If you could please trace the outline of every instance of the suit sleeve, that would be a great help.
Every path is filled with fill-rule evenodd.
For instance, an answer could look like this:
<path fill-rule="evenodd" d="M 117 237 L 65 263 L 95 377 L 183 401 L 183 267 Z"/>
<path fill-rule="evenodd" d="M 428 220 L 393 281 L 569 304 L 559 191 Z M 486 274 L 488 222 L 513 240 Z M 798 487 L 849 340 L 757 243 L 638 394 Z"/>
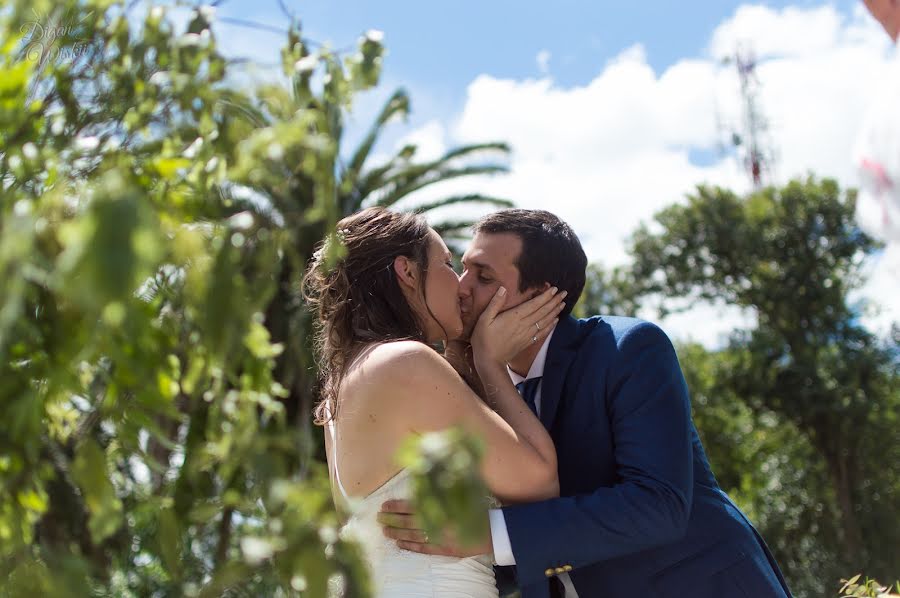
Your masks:
<path fill-rule="evenodd" d="M 607 375 L 607 406 L 613 438 L 618 483 L 587 494 L 507 507 L 503 511 L 521 586 L 546 581 L 545 570 L 568 565 L 574 569 L 672 542 L 685 535 L 691 508 L 693 478 L 689 397 L 685 382 L 672 345 L 665 333 L 653 324 L 643 322 L 633 327 L 619 339 L 617 353 Z M 602 397 L 605 389 L 594 389 Z"/>

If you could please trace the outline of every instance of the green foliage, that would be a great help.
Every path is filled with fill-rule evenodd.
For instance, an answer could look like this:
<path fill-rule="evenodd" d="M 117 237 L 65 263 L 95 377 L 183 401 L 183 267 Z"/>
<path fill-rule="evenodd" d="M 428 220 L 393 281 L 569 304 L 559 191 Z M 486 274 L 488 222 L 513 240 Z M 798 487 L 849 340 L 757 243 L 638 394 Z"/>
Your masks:
<path fill-rule="evenodd" d="M 841 579 L 844 584 L 840 590 L 841 596 L 850 597 L 889 598 L 896 598 L 898 594 L 892 592 L 891 587 L 883 586 L 875 580 L 867 577 L 863 583 L 859 583 L 861 575 L 857 574 L 848 580 Z M 896 591 L 900 593 L 900 581 L 895 584 Z"/>
<path fill-rule="evenodd" d="M 413 498 L 417 512 L 429 536 L 439 543 L 444 534 L 447 521 L 452 521 L 458 538 L 464 546 L 483 542 L 489 531 L 487 510 L 491 505 L 490 493 L 480 475 L 478 465 L 484 450 L 483 444 L 476 438 L 466 434 L 460 428 L 439 433 L 430 433 L 408 439 L 399 451 L 399 463 L 414 475 Z M 481 496 L 481 501 L 472 499 Z"/>
<path fill-rule="evenodd" d="M 630 273 L 626 267 L 619 267 L 608 271 L 598 264 L 589 264 L 587 268 L 585 286 L 581 296 L 573 311 L 576 317 L 589 317 L 596 314 L 612 314 L 623 316 L 636 317 L 638 308 L 638 299 L 635 295 L 634 287 Z"/>
<path fill-rule="evenodd" d="M 277 187 L 285 164 L 271 149 L 277 145 L 303 175 L 307 186 L 295 199 L 292 215 L 305 224 L 325 231 L 333 220 L 335 143 L 326 127 L 332 117 L 320 98 L 328 95 L 331 107 L 348 105 L 352 93 L 372 86 L 378 78 L 381 50 L 378 42 L 363 40 L 360 53 L 343 64 L 331 55 L 316 56 L 311 66 L 331 72 L 332 83 L 309 95 L 311 102 L 287 122 L 265 127 L 234 107 L 249 99 L 226 84 L 227 63 L 218 51 L 203 10 L 196 10 L 185 32 L 175 32 L 159 6 L 151 9 L 138 30 L 131 29 L 122 2 L 19 2 L 0 11 L 0 269 L 4 283 L 0 303 L 0 403 L 8 418 L 0 437 L 0 574 L 5 579 L 0 596 L 213 596 L 242 591 L 257 595 L 323 595 L 330 576 L 340 574 L 352 595 L 367 595 L 366 576 L 355 547 L 338 540 L 325 469 L 311 460 L 285 416 L 285 387 L 272 373 L 282 348 L 266 328 L 265 312 L 276 293 L 281 255 L 305 264 L 309 253 L 288 252 L 296 238 L 276 222 L 236 213 L 220 190 L 250 181 Z M 295 30 L 287 54 L 307 55 Z M 24 39 L 20 31 L 68 30 L 52 40 L 39 31 Z M 320 237 L 304 239 L 311 247 Z"/>

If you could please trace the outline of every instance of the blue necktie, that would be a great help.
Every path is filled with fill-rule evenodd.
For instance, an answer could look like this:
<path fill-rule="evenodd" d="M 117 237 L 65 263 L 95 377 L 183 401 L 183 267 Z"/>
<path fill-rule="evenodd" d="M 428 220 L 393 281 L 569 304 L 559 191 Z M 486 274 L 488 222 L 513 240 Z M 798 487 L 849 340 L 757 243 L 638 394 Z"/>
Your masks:
<path fill-rule="evenodd" d="M 535 401 L 538 388 L 542 379 L 541 377 L 535 377 L 516 384 L 516 389 L 524 399 L 526 403 L 535 415 L 537 415 L 537 413 Z"/>

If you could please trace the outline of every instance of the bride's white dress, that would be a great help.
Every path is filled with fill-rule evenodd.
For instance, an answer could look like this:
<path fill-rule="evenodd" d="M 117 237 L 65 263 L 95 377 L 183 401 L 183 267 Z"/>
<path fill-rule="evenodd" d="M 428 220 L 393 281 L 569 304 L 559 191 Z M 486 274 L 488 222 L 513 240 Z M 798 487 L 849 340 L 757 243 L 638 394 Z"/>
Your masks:
<path fill-rule="evenodd" d="M 354 540 L 361 545 L 371 574 L 376 598 L 499 598 L 490 555 L 461 558 L 419 554 L 398 548 L 394 540 L 385 537 L 376 518 L 382 503 L 389 499 L 407 499 L 411 496 L 410 475 L 407 470 L 402 470 L 364 498 L 350 498 L 341 483 L 338 468 L 336 437 L 333 420 L 327 424 L 332 438 L 333 474 L 336 487 L 352 510 L 352 515 L 341 531 L 342 537 Z"/>

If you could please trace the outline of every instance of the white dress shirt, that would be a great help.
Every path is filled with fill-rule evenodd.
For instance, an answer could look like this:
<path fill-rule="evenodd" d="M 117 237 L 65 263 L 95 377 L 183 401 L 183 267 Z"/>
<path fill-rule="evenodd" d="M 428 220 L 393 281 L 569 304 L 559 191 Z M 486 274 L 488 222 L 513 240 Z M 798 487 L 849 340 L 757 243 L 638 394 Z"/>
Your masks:
<path fill-rule="evenodd" d="M 490 509 L 489 515 L 494 555 L 494 559 L 497 565 L 504 566 L 516 565 L 512 550 L 504 515 L 501 509 Z M 555 328 L 545 340 L 534 360 L 525 378 L 508 368 L 508 371 L 513 383 L 517 384 L 525 380 L 543 376 L 549 344 L 555 332 Z M 565 598 L 579 598 L 568 573 L 562 573 L 557 576 L 563 584 L 565 589 Z M 540 415 L 541 403 L 542 381 L 538 386 L 535 397 L 536 414 Z"/>

